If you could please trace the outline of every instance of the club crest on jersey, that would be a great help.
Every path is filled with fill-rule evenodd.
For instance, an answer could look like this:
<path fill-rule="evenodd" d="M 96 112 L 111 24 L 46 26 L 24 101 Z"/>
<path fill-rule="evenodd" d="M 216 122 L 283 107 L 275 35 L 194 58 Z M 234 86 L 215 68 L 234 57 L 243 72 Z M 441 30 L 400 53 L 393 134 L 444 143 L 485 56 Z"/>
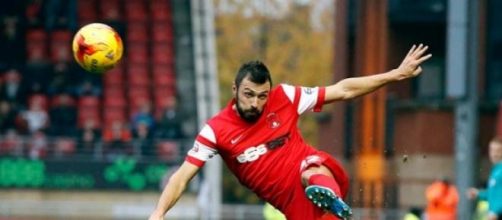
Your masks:
<path fill-rule="evenodd" d="M 267 115 L 267 122 L 270 128 L 274 129 L 280 126 L 281 124 L 280 120 L 277 114 L 275 113 L 271 113 Z"/>

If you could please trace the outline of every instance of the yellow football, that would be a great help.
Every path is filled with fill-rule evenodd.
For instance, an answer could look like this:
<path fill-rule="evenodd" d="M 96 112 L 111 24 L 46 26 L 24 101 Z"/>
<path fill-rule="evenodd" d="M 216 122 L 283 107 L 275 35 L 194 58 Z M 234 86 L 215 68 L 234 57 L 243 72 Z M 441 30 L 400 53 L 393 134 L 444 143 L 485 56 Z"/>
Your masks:
<path fill-rule="evenodd" d="M 92 23 L 82 27 L 75 35 L 73 39 L 72 48 L 74 57 L 77 63 L 86 70 L 93 73 L 101 73 L 113 68 L 121 59 L 123 51 L 123 46 L 121 38 L 117 32 L 111 27 L 107 25 L 99 23 Z"/>

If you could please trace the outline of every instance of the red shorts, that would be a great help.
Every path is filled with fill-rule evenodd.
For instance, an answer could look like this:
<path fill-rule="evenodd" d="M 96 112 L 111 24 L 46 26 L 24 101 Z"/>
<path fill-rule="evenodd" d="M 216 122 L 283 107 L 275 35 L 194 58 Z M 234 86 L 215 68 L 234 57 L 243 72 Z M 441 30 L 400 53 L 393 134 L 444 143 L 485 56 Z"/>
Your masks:
<path fill-rule="evenodd" d="M 335 220 L 339 218 L 317 207 L 306 197 L 303 186 L 301 183 L 301 179 L 299 179 L 299 184 L 294 184 L 293 190 L 290 201 L 292 202 L 283 211 L 288 220 Z M 339 185 L 342 196 L 343 198 L 348 194 L 349 180 L 347 174 L 338 161 L 328 154 L 318 150 L 316 153 L 305 158 L 300 167 L 298 172 L 302 172 L 309 167 L 316 165 L 323 165 L 329 168 Z"/>

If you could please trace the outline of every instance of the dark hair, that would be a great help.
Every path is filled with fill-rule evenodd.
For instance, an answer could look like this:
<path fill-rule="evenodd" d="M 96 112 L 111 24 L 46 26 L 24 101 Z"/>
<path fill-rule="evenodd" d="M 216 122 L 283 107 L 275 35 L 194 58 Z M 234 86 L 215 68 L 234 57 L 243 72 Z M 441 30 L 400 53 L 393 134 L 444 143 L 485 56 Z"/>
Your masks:
<path fill-rule="evenodd" d="M 498 136 L 498 135 L 494 137 L 490 142 L 493 142 L 498 144 L 502 144 L 502 136 Z"/>
<path fill-rule="evenodd" d="M 272 86 L 272 82 L 270 74 L 268 69 L 265 64 L 264 64 L 260 61 L 249 61 L 251 62 L 244 63 L 240 68 L 238 72 L 234 82 L 237 87 L 240 85 L 244 78 L 248 76 L 250 81 L 257 84 L 263 84 L 267 82 L 270 82 L 271 87 Z"/>

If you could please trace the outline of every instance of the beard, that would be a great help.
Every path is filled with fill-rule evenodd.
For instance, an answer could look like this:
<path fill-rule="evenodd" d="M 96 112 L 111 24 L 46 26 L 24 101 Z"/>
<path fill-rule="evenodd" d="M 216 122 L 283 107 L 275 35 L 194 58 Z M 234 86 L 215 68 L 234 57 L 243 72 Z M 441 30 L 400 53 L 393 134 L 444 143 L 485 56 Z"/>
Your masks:
<path fill-rule="evenodd" d="M 240 106 L 239 101 L 237 98 L 236 107 L 238 112 L 241 118 L 247 122 L 253 123 L 257 121 L 260 117 L 261 116 L 261 112 L 256 108 L 244 109 Z"/>

